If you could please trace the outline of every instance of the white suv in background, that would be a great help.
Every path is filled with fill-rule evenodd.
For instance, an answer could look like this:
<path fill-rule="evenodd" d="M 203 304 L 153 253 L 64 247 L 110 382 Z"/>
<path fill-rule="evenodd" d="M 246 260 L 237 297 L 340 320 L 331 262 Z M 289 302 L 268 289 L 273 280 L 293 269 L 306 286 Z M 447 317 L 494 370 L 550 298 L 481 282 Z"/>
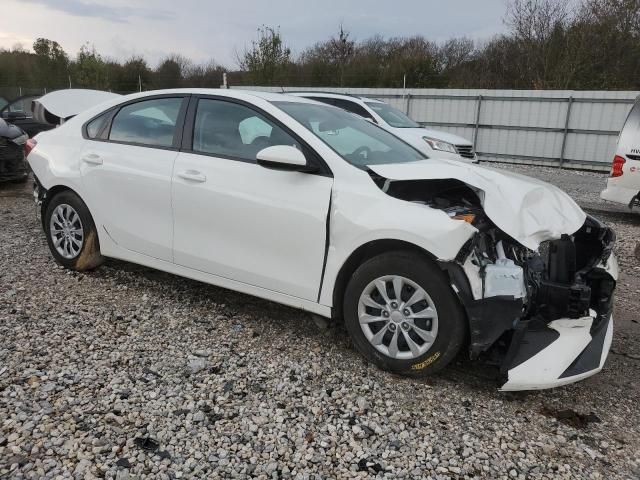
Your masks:
<path fill-rule="evenodd" d="M 630 208 L 640 205 L 640 96 L 634 104 L 621 131 L 618 141 L 610 175 L 608 179 L 606 188 L 601 194 L 602 199 L 626 205 Z"/>
<path fill-rule="evenodd" d="M 479 163 L 473 148 L 473 144 L 464 138 L 445 132 L 423 128 L 401 111 L 380 100 L 352 95 L 317 92 L 287 92 L 287 94 L 303 97 L 338 107 L 372 121 L 400 138 L 429 157 L 445 158 L 468 162 Z"/>

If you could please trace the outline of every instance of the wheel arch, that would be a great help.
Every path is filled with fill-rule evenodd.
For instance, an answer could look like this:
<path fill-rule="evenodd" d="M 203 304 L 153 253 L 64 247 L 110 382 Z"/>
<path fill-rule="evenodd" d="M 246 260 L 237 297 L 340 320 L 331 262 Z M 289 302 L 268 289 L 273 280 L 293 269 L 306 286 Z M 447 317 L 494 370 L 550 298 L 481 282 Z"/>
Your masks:
<path fill-rule="evenodd" d="M 45 195 L 41 199 L 41 217 L 44 227 L 45 214 L 48 206 L 53 198 L 60 193 L 68 191 L 74 194 L 80 198 L 84 202 L 81 196 L 72 188 L 66 185 L 61 184 L 57 184 L 46 190 Z M 43 188 L 41 184 L 39 188 Z"/>
<path fill-rule="evenodd" d="M 343 300 L 345 290 L 349 279 L 358 267 L 367 260 L 381 254 L 396 251 L 408 251 L 417 253 L 432 261 L 436 261 L 437 257 L 430 252 L 415 244 L 403 240 L 393 239 L 376 239 L 361 245 L 353 251 L 342 265 L 338 272 L 333 286 L 332 299 L 332 318 L 337 319 L 342 318 Z"/>

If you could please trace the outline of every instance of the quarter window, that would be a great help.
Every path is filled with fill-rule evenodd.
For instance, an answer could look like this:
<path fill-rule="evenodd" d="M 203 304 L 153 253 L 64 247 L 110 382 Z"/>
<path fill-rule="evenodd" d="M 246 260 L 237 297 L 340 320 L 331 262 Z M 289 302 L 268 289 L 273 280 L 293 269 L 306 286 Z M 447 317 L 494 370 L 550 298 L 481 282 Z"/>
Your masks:
<path fill-rule="evenodd" d="M 104 132 L 108 124 L 108 121 L 111 115 L 111 111 L 101 115 L 93 120 L 87 124 L 86 130 L 88 138 L 93 139 L 99 138 L 103 138 Z"/>
<path fill-rule="evenodd" d="M 203 99 L 198 102 L 193 135 L 193 151 L 238 159 L 255 161 L 258 152 L 267 147 L 277 145 L 288 145 L 300 148 L 295 139 L 278 126 L 263 115 L 243 105 L 221 100 Z"/>
<path fill-rule="evenodd" d="M 144 145 L 169 147 L 173 145 L 178 117 L 183 98 L 160 98 L 142 101 L 122 107 L 113 119 L 109 138 L 110 140 Z"/>

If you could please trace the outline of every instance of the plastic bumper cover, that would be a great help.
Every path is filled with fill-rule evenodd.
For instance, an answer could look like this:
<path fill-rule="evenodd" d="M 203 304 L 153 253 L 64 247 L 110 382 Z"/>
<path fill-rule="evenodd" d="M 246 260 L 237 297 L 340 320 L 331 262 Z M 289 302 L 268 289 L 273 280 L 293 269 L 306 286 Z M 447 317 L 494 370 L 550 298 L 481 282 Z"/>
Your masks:
<path fill-rule="evenodd" d="M 507 382 L 501 387 L 502 391 L 533 390 L 552 388 L 576 382 L 598 373 L 605 363 L 611 344 L 613 332 L 613 319 L 612 315 L 594 327 L 597 317 L 596 313 L 591 309 L 590 316 L 574 319 L 563 318 L 550 322 L 545 329 L 526 331 L 521 339 L 518 352 L 507 369 Z"/>

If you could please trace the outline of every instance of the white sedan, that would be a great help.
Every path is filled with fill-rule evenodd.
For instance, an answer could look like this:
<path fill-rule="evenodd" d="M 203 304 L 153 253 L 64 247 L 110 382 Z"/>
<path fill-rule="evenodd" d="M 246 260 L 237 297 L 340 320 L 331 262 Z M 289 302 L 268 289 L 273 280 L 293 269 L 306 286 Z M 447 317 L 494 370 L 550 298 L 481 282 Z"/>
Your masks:
<path fill-rule="evenodd" d="M 117 258 L 275 301 L 321 315 L 343 320 L 360 354 L 383 369 L 404 374 L 429 374 L 444 368 L 463 348 L 474 359 L 490 349 L 503 358 L 504 390 L 546 388 L 569 383 L 596 373 L 603 367 L 612 337 L 612 301 L 617 275 L 612 231 L 583 212 L 565 193 L 538 180 L 450 160 L 430 159 L 384 129 L 337 108 L 293 96 L 253 92 L 182 88 L 114 98 L 79 114 L 29 143 L 28 160 L 36 178 L 36 198 L 41 207 L 43 226 L 53 256 L 58 263 L 73 270 L 95 269 L 106 257 Z"/>
<path fill-rule="evenodd" d="M 314 100 L 323 103 L 335 106 L 360 116 L 386 129 L 429 157 L 434 156 L 467 162 L 478 163 L 478 159 L 472 143 L 466 139 L 444 131 L 429 129 L 423 127 L 403 112 L 380 100 L 355 95 L 312 91 L 310 92 L 293 92 L 289 94 Z"/>

